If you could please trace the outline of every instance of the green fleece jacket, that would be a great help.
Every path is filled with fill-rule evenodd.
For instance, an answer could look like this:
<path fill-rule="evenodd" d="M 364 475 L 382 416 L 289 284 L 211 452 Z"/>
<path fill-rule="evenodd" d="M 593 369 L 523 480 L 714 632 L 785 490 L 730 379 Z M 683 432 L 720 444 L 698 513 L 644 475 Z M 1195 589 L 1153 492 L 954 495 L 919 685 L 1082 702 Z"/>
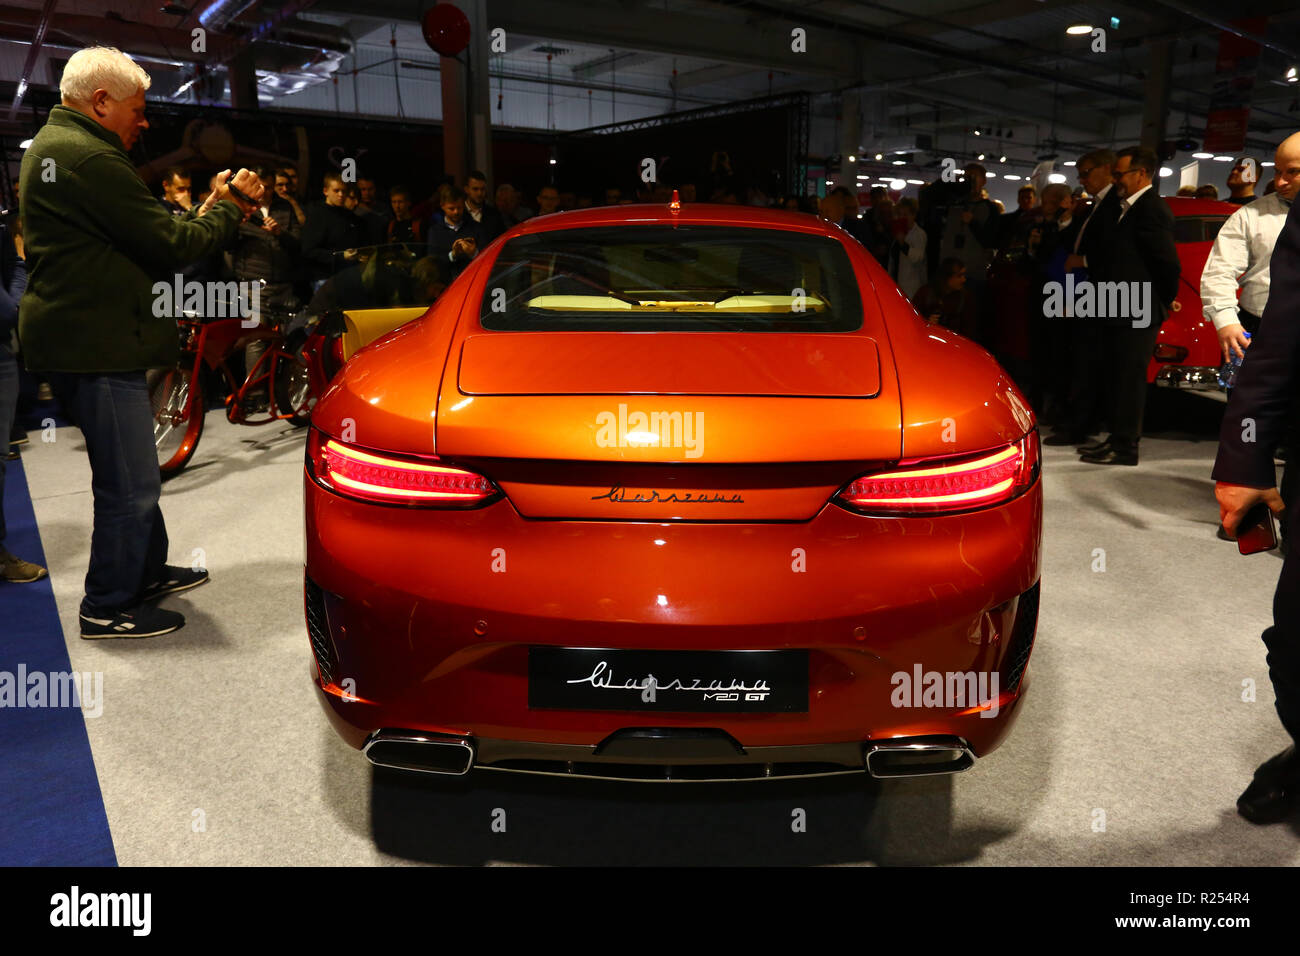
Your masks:
<path fill-rule="evenodd" d="M 154 316 L 153 285 L 160 280 L 170 283 L 181 268 L 229 244 L 243 215 L 233 201 L 219 201 L 202 218 L 172 216 L 150 192 L 136 172 L 118 136 L 89 117 L 63 106 L 55 106 L 21 161 L 20 200 L 29 276 L 19 313 L 19 335 L 26 365 L 31 371 L 124 372 L 171 365 L 178 359 L 178 337 L 175 318 Z"/>

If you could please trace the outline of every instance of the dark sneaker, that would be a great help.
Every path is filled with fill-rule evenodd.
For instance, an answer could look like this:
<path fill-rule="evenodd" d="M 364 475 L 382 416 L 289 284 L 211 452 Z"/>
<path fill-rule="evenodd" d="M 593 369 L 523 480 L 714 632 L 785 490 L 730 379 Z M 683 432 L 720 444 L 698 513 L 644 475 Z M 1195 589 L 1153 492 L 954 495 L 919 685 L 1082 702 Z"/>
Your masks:
<path fill-rule="evenodd" d="M 209 572 L 205 569 L 194 569 L 175 566 L 165 566 L 162 579 L 144 588 L 139 598 L 142 602 L 155 600 L 167 594 L 185 591 L 199 586 L 209 581 Z"/>
<path fill-rule="evenodd" d="M 23 560 L 0 549 L 0 579 L 12 583 L 30 583 L 41 579 L 47 576 L 47 570 L 39 565 Z"/>
<path fill-rule="evenodd" d="M 143 605 L 119 613 L 110 619 L 80 615 L 82 639 L 137 638 L 157 636 L 173 632 L 183 627 L 185 623 L 184 616 L 176 612 Z"/>

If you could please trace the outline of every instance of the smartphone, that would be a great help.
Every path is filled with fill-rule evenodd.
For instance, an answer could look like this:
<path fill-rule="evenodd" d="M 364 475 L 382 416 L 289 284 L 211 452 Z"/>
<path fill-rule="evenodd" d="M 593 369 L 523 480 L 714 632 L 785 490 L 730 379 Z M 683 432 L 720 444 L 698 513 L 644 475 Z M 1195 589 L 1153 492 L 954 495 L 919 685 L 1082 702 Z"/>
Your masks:
<path fill-rule="evenodd" d="M 1245 555 L 1271 550 L 1277 547 L 1277 537 L 1274 516 L 1267 504 L 1261 502 L 1249 510 L 1243 517 L 1237 529 L 1237 540 L 1240 554 Z"/>

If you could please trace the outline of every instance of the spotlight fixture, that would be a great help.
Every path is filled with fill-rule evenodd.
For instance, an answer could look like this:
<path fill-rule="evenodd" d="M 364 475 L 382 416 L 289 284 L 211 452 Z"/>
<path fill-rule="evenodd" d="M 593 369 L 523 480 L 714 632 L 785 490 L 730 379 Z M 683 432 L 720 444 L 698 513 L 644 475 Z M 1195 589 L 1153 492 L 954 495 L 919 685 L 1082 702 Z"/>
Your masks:
<path fill-rule="evenodd" d="M 856 163 L 857 160 L 856 155 L 852 154 L 848 156 L 848 161 L 851 163 Z"/>
<path fill-rule="evenodd" d="M 1229 162 L 1233 161 L 1234 157 L 1230 155 L 1215 155 L 1213 158 L 1214 161 L 1219 162 Z"/>
<path fill-rule="evenodd" d="M 983 161 L 985 158 L 985 154 L 983 153 L 979 153 L 977 157 L 978 161 Z"/>
<path fill-rule="evenodd" d="M 1069 35 L 1086 35 L 1092 33 L 1093 26 L 1089 24 L 1075 24 L 1067 27 L 1065 32 Z"/>
<path fill-rule="evenodd" d="M 881 153 L 876 153 L 875 156 L 875 160 L 879 161 L 883 159 L 883 154 Z"/>
<path fill-rule="evenodd" d="M 1192 157 L 1199 160 L 1213 159 L 1215 154 L 1207 152 L 1200 151 L 1192 153 Z"/>
<path fill-rule="evenodd" d="M 901 191 L 905 189 L 907 184 L 905 180 L 899 179 L 890 180 L 890 189 L 896 191 Z"/>
<path fill-rule="evenodd" d="M 1172 175 L 1174 171 L 1170 168 L 1165 166 L 1161 166 L 1159 170 L 1159 176 L 1163 178 L 1163 177 L 1167 177 Z"/>
<path fill-rule="evenodd" d="M 1287 83 L 1296 83 L 1300 78 L 1297 74 L 1297 66 L 1291 66 L 1286 72 L 1284 77 Z"/>
<path fill-rule="evenodd" d="M 997 174 L 993 172 L 989 172 L 985 175 L 987 179 L 997 179 Z"/>
<path fill-rule="evenodd" d="M 32 145 L 32 139 L 29 138 L 24 140 L 19 143 L 19 148 L 24 150 L 28 148 Z"/>
<path fill-rule="evenodd" d="M 999 162 L 1004 163 L 1004 165 L 1007 161 L 1007 158 L 1005 154 L 1000 156 Z"/>
<path fill-rule="evenodd" d="M 899 166 L 906 165 L 906 160 L 899 159 L 892 161 L 892 165 Z"/>
<path fill-rule="evenodd" d="M 1072 160 L 1070 161 L 1066 161 L 1062 164 L 1067 167 L 1075 167 L 1077 162 Z"/>
<path fill-rule="evenodd" d="M 556 165 L 558 160 L 554 158 L 550 158 L 549 160 L 549 164 L 552 165 Z"/>
<path fill-rule="evenodd" d="M 1053 184 L 1058 183 L 1063 183 L 1067 182 L 1067 177 L 1060 173 L 1053 172 L 1048 175 L 1048 182 Z"/>
<path fill-rule="evenodd" d="M 980 129 L 976 128 L 972 131 L 974 135 L 977 136 L 981 135 L 981 133 Z"/>

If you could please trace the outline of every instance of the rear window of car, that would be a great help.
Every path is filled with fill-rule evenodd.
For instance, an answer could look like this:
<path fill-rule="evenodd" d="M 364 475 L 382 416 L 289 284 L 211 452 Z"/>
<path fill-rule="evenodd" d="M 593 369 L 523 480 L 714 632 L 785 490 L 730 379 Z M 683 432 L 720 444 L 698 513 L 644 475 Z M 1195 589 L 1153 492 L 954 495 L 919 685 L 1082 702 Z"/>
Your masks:
<path fill-rule="evenodd" d="M 862 306 L 853 270 L 842 243 L 832 238 L 771 229 L 688 226 L 630 226 L 561 230 L 517 237 L 504 244 L 496 259 L 482 299 L 481 325 L 490 330 L 844 332 L 862 327 Z"/>

